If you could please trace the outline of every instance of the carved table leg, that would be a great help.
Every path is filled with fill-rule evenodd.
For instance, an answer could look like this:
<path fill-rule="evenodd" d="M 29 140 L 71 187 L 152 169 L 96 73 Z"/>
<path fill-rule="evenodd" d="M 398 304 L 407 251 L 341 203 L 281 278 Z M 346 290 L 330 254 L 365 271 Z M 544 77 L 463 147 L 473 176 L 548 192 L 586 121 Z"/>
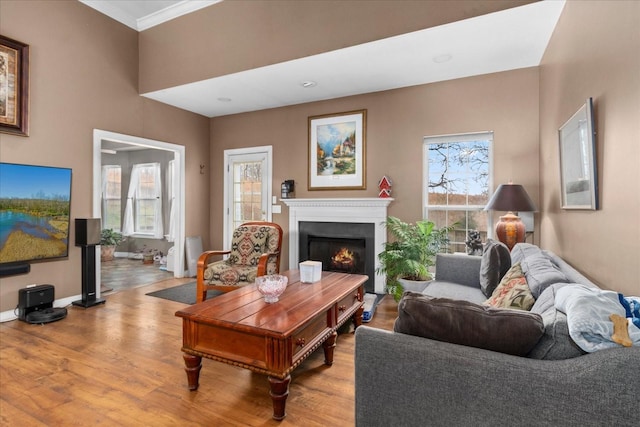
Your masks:
<path fill-rule="evenodd" d="M 336 346 L 336 342 L 337 332 L 335 331 L 324 341 L 323 346 L 325 358 L 324 364 L 331 366 L 333 362 L 334 354 L 334 350 Z"/>
<path fill-rule="evenodd" d="M 362 315 L 364 310 L 364 306 L 360 306 L 356 311 L 353 318 L 354 324 L 356 329 L 360 326 L 362 325 Z"/>
<path fill-rule="evenodd" d="M 270 385 L 270 393 L 273 403 L 273 419 L 280 421 L 285 418 L 286 414 L 285 410 L 286 400 L 288 396 L 289 389 L 289 385 L 291 378 L 289 374 L 283 379 L 281 379 L 270 376 L 268 378 Z"/>
<path fill-rule="evenodd" d="M 185 362 L 185 371 L 187 375 L 188 382 L 189 388 L 192 391 L 197 390 L 199 383 L 199 376 L 202 365 L 201 362 L 202 357 L 183 353 L 183 357 Z"/>

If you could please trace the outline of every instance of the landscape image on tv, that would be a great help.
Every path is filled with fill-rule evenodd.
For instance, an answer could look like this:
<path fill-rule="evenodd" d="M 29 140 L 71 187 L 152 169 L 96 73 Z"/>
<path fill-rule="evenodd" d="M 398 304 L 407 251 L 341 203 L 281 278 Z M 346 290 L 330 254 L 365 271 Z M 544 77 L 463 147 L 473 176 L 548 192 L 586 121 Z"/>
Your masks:
<path fill-rule="evenodd" d="M 0 163 L 0 264 L 59 258 L 68 256 L 70 213 L 71 169 L 6 163 Z"/>

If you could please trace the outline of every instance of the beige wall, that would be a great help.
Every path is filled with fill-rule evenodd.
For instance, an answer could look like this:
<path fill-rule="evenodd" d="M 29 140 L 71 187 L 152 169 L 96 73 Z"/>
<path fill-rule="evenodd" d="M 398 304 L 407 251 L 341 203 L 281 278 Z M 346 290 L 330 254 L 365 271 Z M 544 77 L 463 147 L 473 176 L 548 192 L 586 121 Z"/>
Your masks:
<path fill-rule="evenodd" d="M 603 287 L 634 295 L 640 294 L 640 24 L 640 2 L 634 1 L 571 1 L 567 2 L 543 59 L 540 69 L 540 106 L 542 230 L 541 245 L 557 253 Z M 563 210 L 560 206 L 560 186 L 557 130 L 588 97 L 593 97 L 596 123 L 597 154 L 601 207 L 598 211 L 583 211 Z"/>
<path fill-rule="evenodd" d="M 274 195 L 280 196 L 280 183 L 286 179 L 294 179 L 296 183 L 295 198 L 321 197 L 378 197 L 377 183 L 384 174 L 392 179 L 394 201 L 390 206 L 388 213 L 413 222 L 422 216 L 422 142 L 424 136 L 494 130 L 494 176 L 496 185 L 511 180 L 524 185 L 532 198 L 537 204 L 539 191 L 538 160 L 538 68 L 519 70 L 307 104 L 216 118 L 212 119 L 211 132 L 211 150 L 212 188 L 216 188 L 223 180 L 223 154 L 225 149 L 265 145 L 273 145 L 274 171 Z M 308 116 L 349 111 L 367 109 L 367 189 L 344 191 L 307 191 Z M 211 242 L 221 248 L 222 214 L 222 192 L 211 192 Z M 288 208 L 283 204 L 282 214 L 274 214 L 273 219 L 285 230 L 285 243 L 282 268 L 288 266 Z"/>
<path fill-rule="evenodd" d="M 228 0 L 144 31 L 140 35 L 140 94 L 165 88 L 286 61 L 448 23 L 526 4 L 533 0 L 459 0 L 453 1 L 431 0 L 402 0 L 401 4 L 394 0 L 356 1 L 331 0 L 311 1 L 271 0 L 267 1 Z"/>
<path fill-rule="evenodd" d="M 73 180 L 71 218 L 92 217 L 92 180 L 93 132 L 95 128 L 185 145 L 187 169 L 187 204 L 186 233 L 208 235 L 208 205 L 205 201 L 208 193 L 208 176 L 200 175 L 198 165 L 209 156 L 208 140 L 209 119 L 143 98 L 137 92 L 138 62 L 138 36 L 136 32 L 76 1 L 2 1 L 0 5 L 0 26 L 2 35 L 30 44 L 31 72 L 30 137 L 22 137 L 0 134 L 0 161 L 73 168 Z M 18 290 L 31 283 L 55 285 L 56 299 L 81 294 L 81 250 L 71 244 L 68 259 L 49 262 L 33 263 L 29 274 L 2 278 L 0 286 L 0 311 L 14 310 L 18 301 Z M 72 224 L 71 239 L 76 234 Z"/>

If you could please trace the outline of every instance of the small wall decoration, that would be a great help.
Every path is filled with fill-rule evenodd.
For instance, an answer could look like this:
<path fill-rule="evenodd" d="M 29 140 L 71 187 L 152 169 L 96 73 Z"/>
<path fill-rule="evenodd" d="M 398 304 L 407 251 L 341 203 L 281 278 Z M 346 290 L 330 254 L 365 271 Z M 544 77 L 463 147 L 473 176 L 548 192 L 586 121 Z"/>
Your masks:
<path fill-rule="evenodd" d="M 595 134 L 592 98 L 588 98 L 580 108 L 559 130 L 559 144 L 560 152 L 562 209 L 587 209 L 594 210 L 598 209 L 598 183 L 596 163 L 596 151 Z"/>
<path fill-rule="evenodd" d="M 309 175 L 308 190 L 355 189 L 366 189 L 366 110 L 361 110 L 334 114 L 309 117 Z"/>
<path fill-rule="evenodd" d="M 391 196 L 391 191 L 392 183 L 390 179 L 386 176 L 383 176 L 379 182 L 378 184 L 379 192 L 378 197 L 383 198 L 390 198 Z"/>
<path fill-rule="evenodd" d="M 20 42 L 0 35 L 0 132 L 22 136 L 28 136 L 29 131 L 28 127 L 29 123 L 28 111 L 29 101 L 29 46 Z"/>

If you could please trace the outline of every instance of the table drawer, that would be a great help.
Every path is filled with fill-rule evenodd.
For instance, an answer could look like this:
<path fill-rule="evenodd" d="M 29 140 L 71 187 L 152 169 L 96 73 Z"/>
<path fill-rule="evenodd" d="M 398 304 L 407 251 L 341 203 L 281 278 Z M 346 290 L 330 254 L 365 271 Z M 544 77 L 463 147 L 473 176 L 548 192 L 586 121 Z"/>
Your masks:
<path fill-rule="evenodd" d="M 327 313 L 323 312 L 317 316 L 303 328 L 294 334 L 291 339 L 292 352 L 294 361 L 303 354 L 309 347 L 314 345 L 321 336 L 327 333 L 330 329 L 328 322 Z"/>
<path fill-rule="evenodd" d="M 344 318 L 352 315 L 362 303 L 363 299 L 363 291 L 362 287 L 361 287 L 346 296 L 337 303 L 337 322 L 340 323 L 344 320 Z"/>

